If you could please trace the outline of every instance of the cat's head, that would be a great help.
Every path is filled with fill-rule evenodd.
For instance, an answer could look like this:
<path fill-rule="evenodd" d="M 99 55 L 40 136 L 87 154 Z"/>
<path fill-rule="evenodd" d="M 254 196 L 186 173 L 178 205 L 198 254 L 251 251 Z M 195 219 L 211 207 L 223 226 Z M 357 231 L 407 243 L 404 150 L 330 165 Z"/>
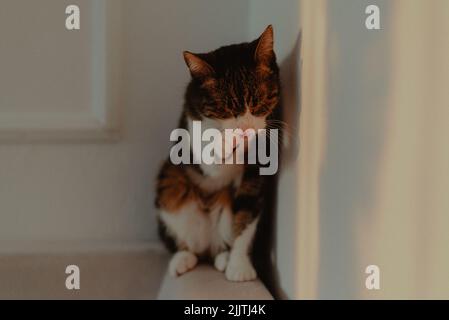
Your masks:
<path fill-rule="evenodd" d="M 252 42 L 222 47 L 209 53 L 201 54 L 195 54 L 188 52 L 184 52 L 184 58 L 192 76 L 192 80 L 189 85 L 186 94 L 186 114 L 193 119 L 209 122 L 211 127 L 222 129 L 230 128 L 235 129 L 262 129 L 266 127 L 266 121 L 272 114 L 278 105 L 280 97 L 280 89 L 279 72 L 274 51 L 273 29 L 270 24 L 259 38 Z"/>

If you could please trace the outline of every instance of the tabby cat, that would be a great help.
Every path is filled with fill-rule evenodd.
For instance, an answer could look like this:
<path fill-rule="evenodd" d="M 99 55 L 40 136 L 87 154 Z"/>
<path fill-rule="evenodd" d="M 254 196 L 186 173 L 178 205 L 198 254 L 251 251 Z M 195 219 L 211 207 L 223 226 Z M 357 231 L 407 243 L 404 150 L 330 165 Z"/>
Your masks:
<path fill-rule="evenodd" d="M 251 249 L 258 222 L 264 207 L 264 194 L 266 177 L 259 175 L 258 164 L 186 164 L 174 165 L 168 158 L 158 175 L 156 205 L 159 210 L 158 220 L 161 239 L 174 254 L 169 264 L 169 273 L 174 276 L 179 276 L 194 268 L 200 258 L 210 259 L 218 270 L 225 273 L 226 278 L 231 281 L 249 281 L 257 278 L 257 274 L 251 260 Z M 257 40 L 247 43 L 225 46 L 209 53 L 199 54 L 184 52 L 184 58 L 191 75 L 191 80 L 186 89 L 184 106 L 179 127 L 192 131 L 192 121 L 200 121 L 204 128 L 216 128 L 221 131 L 227 128 L 254 129 L 270 129 L 270 123 L 277 121 L 280 107 L 280 88 L 279 71 L 273 47 L 273 29 L 271 24 Z"/>

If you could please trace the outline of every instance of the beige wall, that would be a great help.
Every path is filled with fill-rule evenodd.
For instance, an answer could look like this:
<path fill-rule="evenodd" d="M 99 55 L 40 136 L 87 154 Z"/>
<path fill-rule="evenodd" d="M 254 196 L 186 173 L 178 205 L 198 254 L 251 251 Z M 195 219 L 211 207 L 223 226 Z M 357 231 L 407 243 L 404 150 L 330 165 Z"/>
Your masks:
<path fill-rule="evenodd" d="M 359 242 L 364 243 L 364 248 L 358 247 L 357 264 L 377 263 L 381 268 L 383 286 L 380 291 L 370 292 L 359 290 L 358 294 L 365 298 L 449 299 L 449 278 L 446 273 L 449 268 L 449 239 L 447 228 L 449 221 L 449 199 L 447 191 L 449 186 L 449 145 L 446 140 L 449 135 L 449 97 L 447 86 L 449 79 L 449 47 L 446 40 L 449 29 L 449 2 L 442 0 L 437 0 L 427 3 L 416 0 L 397 0 L 392 7 L 392 17 L 391 76 L 385 114 L 385 137 L 378 162 L 375 167 L 376 176 L 373 180 L 373 205 L 366 208 L 365 214 L 359 217 L 357 226 Z"/>

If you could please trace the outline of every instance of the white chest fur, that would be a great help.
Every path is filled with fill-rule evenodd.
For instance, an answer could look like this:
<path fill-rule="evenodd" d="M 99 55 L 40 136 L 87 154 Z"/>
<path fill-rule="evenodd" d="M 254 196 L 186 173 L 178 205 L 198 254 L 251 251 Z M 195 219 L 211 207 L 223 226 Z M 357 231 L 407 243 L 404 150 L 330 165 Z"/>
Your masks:
<path fill-rule="evenodd" d="M 161 212 L 160 216 L 179 244 L 186 245 L 188 250 L 196 254 L 202 254 L 208 252 L 213 256 L 231 246 L 233 241 L 232 222 L 232 214 L 230 208 L 218 206 L 208 213 L 201 212 L 196 203 L 191 203 L 182 208 L 180 212 L 174 213 Z"/>

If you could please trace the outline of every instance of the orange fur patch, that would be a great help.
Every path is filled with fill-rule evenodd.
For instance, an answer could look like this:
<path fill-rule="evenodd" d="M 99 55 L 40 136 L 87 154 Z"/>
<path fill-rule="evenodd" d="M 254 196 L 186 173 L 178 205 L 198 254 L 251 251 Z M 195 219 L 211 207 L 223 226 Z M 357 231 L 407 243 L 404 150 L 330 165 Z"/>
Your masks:
<path fill-rule="evenodd" d="M 230 187 L 226 187 L 216 192 L 210 193 L 202 189 L 193 183 L 186 171 L 184 166 L 177 166 L 167 162 L 163 167 L 158 178 L 157 185 L 157 196 L 156 203 L 157 207 L 163 209 L 167 212 L 174 213 L 178 212 L 182 207 L 192 202 L 196 203 L 200 211 L 207 214 L 209 212 L 218 205 L 221 206 L 231 206 L 232 200 L 232 196 Z"/>
<path fill-rule="evenodd" d="M 249 224 L 253 221 L 253 217 L 251 213 L 246 211 L 240 211 L 234 215 L 233 225 L 233 229 L 234 233 L 236 236 L 240 235 L 247 226 Z"/>

